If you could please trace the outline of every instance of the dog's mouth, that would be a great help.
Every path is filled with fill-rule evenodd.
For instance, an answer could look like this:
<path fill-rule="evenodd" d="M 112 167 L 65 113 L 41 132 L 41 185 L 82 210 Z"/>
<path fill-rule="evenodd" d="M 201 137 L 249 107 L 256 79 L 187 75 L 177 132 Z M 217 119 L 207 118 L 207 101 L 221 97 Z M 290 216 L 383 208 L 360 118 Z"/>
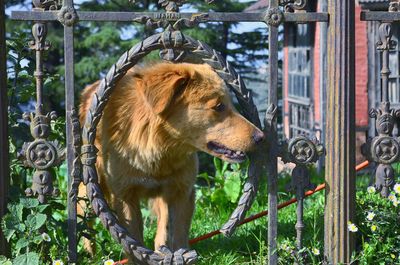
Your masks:
<path fill-rule="evenodd" d="M 211 141 L 207 143 L 207 148 L 212 152 L 223 157 L 220 158 L 224 158 L 230 162 L 235 162 L 239 163 L 245 161 L 246 159 L 246 155 L 244 152 L 230 149 L 223 145 L 213 141 Z"/>

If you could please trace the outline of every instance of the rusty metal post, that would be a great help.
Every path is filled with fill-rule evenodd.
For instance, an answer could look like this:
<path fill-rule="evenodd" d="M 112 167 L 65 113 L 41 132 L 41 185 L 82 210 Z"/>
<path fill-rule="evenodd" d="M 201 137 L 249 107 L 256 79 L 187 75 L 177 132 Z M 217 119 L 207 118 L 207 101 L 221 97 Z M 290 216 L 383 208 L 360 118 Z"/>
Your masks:
<path fill-rule="evenodd" d="M 269 148 L 268 167 L 268 176 L 267 180 L 268 194 L 268 265 L 275 265 L 278 263 L 277 248 L 278 222 L 278 211 L 277 207 L 278 203 L 277 170 L 277 165 L 278 145 L 276 111 L 278 98 L 277 90 L 278 86 L 278 58 L 278 26 L 281 24 L 283 15 L 279 8 L 279 0 L 270 0 L 265 20 L 269 27 L 269 65 L 268 76 L 269 80 L 268 89 L 268 99 L 269 107 L 265 122 L 269 132 L 269 136 L 271 140 Z"/>
<path fill-rule="evenodd" d="M 8 119 L 7 86 L 6 57 L 5 25 L 5 5 L 4 0 L 0 0 L 0 220 L 6 212 L 7 199 L 8 195 L 9 179 L 9 171 L 8 148 Z M 9 251 L 7 243 L 0 228 L 0 255 L 7 255 Z"/>
<path fill-rule="evenodd" d="M 355 117 L 354 55 L 355 53 L 354 44 L 354 1 L 328 0 L 328 11 L 330 15 L 328 33 L 328 52 L 327 113 L 326 142 L 327 146 L 326 169 L 325 177 L 326 181 L 325 231 L 325 257 L 328 264 L 349 263 L 354 247 L 354 238 L 347 228 L 348 221 L 354 221 L 355 199 Z"/>

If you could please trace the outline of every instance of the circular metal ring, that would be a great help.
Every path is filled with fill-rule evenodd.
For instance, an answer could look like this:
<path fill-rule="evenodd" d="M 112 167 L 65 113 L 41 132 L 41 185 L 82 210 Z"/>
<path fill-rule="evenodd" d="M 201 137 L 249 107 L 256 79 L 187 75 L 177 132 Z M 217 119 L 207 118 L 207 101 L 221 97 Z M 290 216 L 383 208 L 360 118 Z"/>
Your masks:
<path fill-rule="evenodd" d="M 398 142 L 395 138 L 388 136 L 379 136 L 372 140 L 371 151 L 373 157 L 376 162 L 384 164 L 390 164 L 394 162 L 398 159 L 399 155 L 400 146 Z"/>
<path fill-rule="evenodd" d="M 64 7 L 62 7 L 58 13 L 58 19 L 63 25 L 70 26 L 74 25 L 77 22 L 78 18 L 77 14 L 74 8 L 66 6 Z"/>
<path fill-rule="evenodd" d="M 271 8 L 269 9 L 268 9 L 264 18 L 264 20 L 268 25 L 277 27 L 278 26 L 282 23 L 283 19 L 283 12 L 278 8 Z"/>
<path fill-rule="evenodd" d="M 310 140 L 306 137 L 302 136 L 298 136 L 290 140 L 288 147 L 289 153 L 295 163 L 304 165 L 305 164 L 313 162 L 316 158 L 317 156 L 317 152 L 315 144 Z"/>
<path fill-rule="evenodd" d="M 28 164 L 32 167 L 36 169 L 43 170 L 52 167 L 57 157 L 57 153 L 56 149 L 52 144 L 52 143 L 43 139 L 38 139 L 33 142 L 29 144 L 28 148 L 26 150 L 26 157 Z"/>
<path fill-rule="evenodd" d="M 256 113 L 257 109 L 252 100 L 251 94 L 245 87 L 243 82 L 230 65 L 214 50 L 198 40 L 195 40 L 182 34 L 183 40 L 175 43 L 174 34 L 169 35 L 173 39 L 166 44 L 165 39 L 162 42 L 162 32 L 149 37 L 134 46 L 120 57 L 116 64 L 113 65 L 106 76 L 100 83 L 94 95 L 95 104 L 93 101 L 87 113 L 82 134 L 83 146 L 94 146 L 96 133 L 96 129 L 108 100 L 115 87 L 116 82 L 122 78 L 130 68 L 131 68 L 141 59 L 154 50 L 167 48 L 176 49 L 181 49 L 201 56 L 204 62 L 209 64 L 221 77 L 234 92 L 246 113 Z M 145 248 L 128 233 L 127 229 L 120 225 L 114 214 L 109 208 L 105 200 L 98 182 L 97 172 L 94 163 L 87 163 L 83 160 L 83 178 L 86 185 L 88 197 L 96 214 L 100 219 L 104 226 L 109 230 L 111 234 L 135 260 L 138 264 L 161 263 L 165 258 L 158 253 Z M 181 249 L 174 252 L 173 256 L 184 261 L 184 264 L 193 264 L 197 257 L 195 251 L 191 251 Z M 244 115 L 248 117 L 252 117 L 251 122 L 257 125 L 261 124 L 257 115 Z M 86 156 L 95 157 L 94 148 L 87 148 Z M 252 161 L 250 167 L 257 168 L 260 173 L 262 167 L 260 163 L 252 164 Z M 252 200 L 255 196 L 249 196 L 250 203 L 245 204 L 249 206 Z M 222 68 L 217 69 L 218 65 Z"/>

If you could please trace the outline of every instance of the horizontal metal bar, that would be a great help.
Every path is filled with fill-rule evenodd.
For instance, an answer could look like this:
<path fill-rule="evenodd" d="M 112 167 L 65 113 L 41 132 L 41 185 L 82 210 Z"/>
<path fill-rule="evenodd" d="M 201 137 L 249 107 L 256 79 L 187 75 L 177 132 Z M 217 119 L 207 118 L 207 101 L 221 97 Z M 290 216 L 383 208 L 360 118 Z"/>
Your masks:
<path fill-rule="evenodd" d="M 284 21 L 289 22 L 328 22 L 329 18 L 329 14 L 325 12 L 309 12 L 305 13 L 284 13 Z"/>
<path fill-rule="evenodd" d="M 80 21 L 113 21 L 128 22 L 143 16 L 147 16 L 156 20 L 167 19 L 165 20 L 175 21 L 181 18 L 187 18 L 189 19 L 197 16 L 203 13 L 175 13 L 141 12 L 100 12 L 78 11 L 77 14 Z M 205 20 L 209 22 L 264 22 L 265 13 L 248 13 L 238 12 L 234 13 L 222 12 L 210 12 Z M 36 21 L 53 21 L 58 19 L 57 15 L 59 11 L 12 11 L 11 15 L 11 19 L 15 20 Z M 320 21 L 324 22 L 328 21 L 328 13 L 284 13 L 284 21 L 291 22 L 313 22 Z"/>
<path fill-rule="evenodd" d="M 396 21 L 400 21 L 400 12 L 371 11 L 362 11 L 360 15 L 360 19 L 363 21 L 385 21 L 389 22 Z"/>

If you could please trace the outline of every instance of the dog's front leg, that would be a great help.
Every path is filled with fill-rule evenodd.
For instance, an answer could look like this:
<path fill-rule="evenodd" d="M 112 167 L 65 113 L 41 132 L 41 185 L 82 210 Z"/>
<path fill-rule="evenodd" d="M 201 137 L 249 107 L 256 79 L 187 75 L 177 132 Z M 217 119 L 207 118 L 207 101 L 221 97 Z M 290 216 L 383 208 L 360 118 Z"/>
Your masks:
<path fill-rule="evenodd" d="M 191 187 L 188 191 L 173 193 L 173 188 L 167 189 L 169 194 L 163 193 L 163 195 L 155 199 L 154 202 L 153 207 L 158 219 L 156 236 L 155 241 L 155 250 L 158 250 L 164 244 L 174 251 L 180 248 L 188 248 L 189 233 L 192 216 L 194 211 L 195 195 L 194 189 Z"/>
<path fill-rule="evenodd" d="M 144 243 L 143 236 L 143 222 L 140 207 L 140 200 L 136 196 L 128 195 L 123 196 L 123 200 L 119 199 L 115 199 L 112 204 L 113 206 L 113 210 L 117 213 L 119 220 L 125 224 L 125 226 L 132 235 L 137 240 L 142 244 Z"/>

